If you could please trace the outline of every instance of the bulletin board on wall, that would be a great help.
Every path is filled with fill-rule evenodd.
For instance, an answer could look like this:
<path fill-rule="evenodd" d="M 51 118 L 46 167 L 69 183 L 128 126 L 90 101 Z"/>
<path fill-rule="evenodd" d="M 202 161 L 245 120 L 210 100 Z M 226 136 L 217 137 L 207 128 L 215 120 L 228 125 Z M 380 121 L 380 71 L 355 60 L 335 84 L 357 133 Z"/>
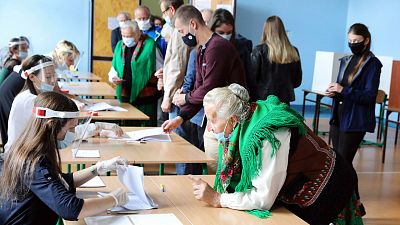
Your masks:
<path fill-rule="evenodd" d="M 105 81 L 109 80 L 108 79 L 107 75 L 110 68 L 113 55 L 111 48 L 111 34 L 112 30 L 118 26 L 118 21 L 117 23 L 116 17 L 119 12 L 126 12 L 130 13 L 133 18 L 134 9 L 139 5 L 139 0 L 93 0 L 92 8 L 92 72 L 97 75 L 101 77 Z"/>
<path fill-rule="evenodd" d="M 207 9 L 211 9 L 215 11 L 217 9 L 221 8 L 226 9 L 229 11 L 235 16 L 236 4 L 236 0 L 191 0 L 191 2 L 190 3 L 198 9 L 200 10 Z"/>

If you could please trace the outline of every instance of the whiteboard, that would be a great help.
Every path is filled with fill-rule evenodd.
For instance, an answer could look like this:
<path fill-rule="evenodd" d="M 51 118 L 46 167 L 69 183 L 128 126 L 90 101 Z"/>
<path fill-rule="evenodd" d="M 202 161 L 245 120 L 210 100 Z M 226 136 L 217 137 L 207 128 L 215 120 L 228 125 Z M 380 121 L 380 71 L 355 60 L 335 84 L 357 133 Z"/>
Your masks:
<path fill-rule="evenodd" d="M 71 41 L 76 45 L 80 52 L 85 52 L 78 69 L 83 72 L 88 72 L 90 68 L 91 46 L 91 0 L 71 0 L 65 1 L 43 0 L 22 0 L 14 1 L 0 0 L 0 25 L 1 29 L 0 42 L 0 48 L 6 46 L 9 40 L 14 37 L 23 35 L 28 37 L 31 43 L 30 54 L 46 54 L 52 51 L 59 40 L 64 39 Z"/>

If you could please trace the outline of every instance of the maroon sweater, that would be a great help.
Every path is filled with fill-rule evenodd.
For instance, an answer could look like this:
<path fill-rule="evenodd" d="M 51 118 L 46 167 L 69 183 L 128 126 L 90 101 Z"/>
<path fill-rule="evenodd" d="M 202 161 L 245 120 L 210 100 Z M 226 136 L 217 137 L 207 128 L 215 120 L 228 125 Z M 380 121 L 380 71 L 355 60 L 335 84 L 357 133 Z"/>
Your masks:
<path fill-rule="evenodd" d="M 204 46 L 200 46 L 197 51 L 196 64 L 196 79 L 194 89 L 185 95 L 186 104 L 182 106 L 179 115 L 185 120 L 192 118 L 201 108 L 203 104 L 203 97 L 211 90 L 218 87 L 224 87 L 234 83 L 236 83 L 246 87 L 246 82 L 244 66 L 236 49 L 231 43 L 214 33 L 208 42 Z"/>

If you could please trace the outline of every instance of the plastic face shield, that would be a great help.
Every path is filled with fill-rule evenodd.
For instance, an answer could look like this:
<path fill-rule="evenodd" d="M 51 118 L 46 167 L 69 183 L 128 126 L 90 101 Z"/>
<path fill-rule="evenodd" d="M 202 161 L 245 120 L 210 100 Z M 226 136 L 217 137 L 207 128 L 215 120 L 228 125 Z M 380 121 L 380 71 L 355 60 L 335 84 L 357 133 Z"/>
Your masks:
<path fill-rule="evenodd" d="M 29 43 L 26 41 L 20 38 L 19 41 L 17 41 L 9 42 L 8 45 L 9 48 L 16 48 L 20 51 L 24 51 L 27 52 L 29 48 Z"/>
<path fill-rule="evenodd" d="M 41 62 L 37 65 L 29 69 L 22 72 L 21 76 L 25 79 L 26 79 L 30 76 L 28 75 L 35 73 L 40 82 L 55 86 L 57 81 L 57 79 L 55 75 L 54 64 L 51 60 L 47 62 Z"/>
<path fill-rule="evenodd" d="M 82 126 L 81 132 L 77 133 L 76 131 L 76 138 L 72 146 L 72 156 L 75 158 L 77 154 L 81 144 L 85 138 L 86 135 L 88 131 L 88 128 L 92 119 L 92 114 L 90 114 L 90 116 L 81 119 L 79 125 L 77 126 Z"/>

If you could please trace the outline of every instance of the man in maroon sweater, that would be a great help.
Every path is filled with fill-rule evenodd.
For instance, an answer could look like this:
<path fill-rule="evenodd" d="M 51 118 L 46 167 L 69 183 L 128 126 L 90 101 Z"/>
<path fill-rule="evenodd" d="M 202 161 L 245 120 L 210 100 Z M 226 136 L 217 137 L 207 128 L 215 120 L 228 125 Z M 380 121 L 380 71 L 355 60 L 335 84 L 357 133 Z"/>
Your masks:
<path fill-rule="evenodd" d="M 180 6 L 175 15 L 174 20 L 175 27 L 183 36 L 183 42 L 191 47 L 198 46 L 196 64 L 196 80 L 193 90 L 186 94 L 181 94 L 179 89 L 173 99 L 173 103 L 179 106 L 181 110 L 177 117 L 171 120 L 165 121 L 162 126 L 165 132 L 170 132 L 175 129 L 185 121 L 194 116 L 201 108 L 203 104 L 203 99 L 206 93 L 214 88 L 227 86 L 233 83 L 237 83 L 246 87 L 246 81 L 244 67 L 240 59 L 239 54 L 234 46 L 228 41 L 213 32 L 206 26 L 201 14 L 196 8 L 190 5 Z"/>

